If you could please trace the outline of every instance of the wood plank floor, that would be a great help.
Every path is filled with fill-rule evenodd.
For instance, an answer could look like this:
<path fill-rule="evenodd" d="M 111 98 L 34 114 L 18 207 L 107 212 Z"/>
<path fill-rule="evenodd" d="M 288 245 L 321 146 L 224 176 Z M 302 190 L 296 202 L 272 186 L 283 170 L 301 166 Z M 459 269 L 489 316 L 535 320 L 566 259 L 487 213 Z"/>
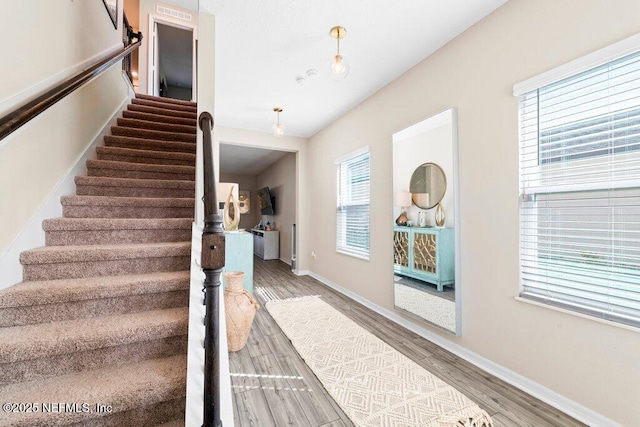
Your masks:
<path fill-rule="evenodd" d="M 282 261 L 264 261 L 254 257 L 254 293 L 262 306 L 265 300 L 264 296 L 270 294 L 282 299 L 310 295 L 321 295 L 325 301 L 399 351 L 470 398 L 491 415 L 496 426 L 581 426 L 585 425 L 515 388 L 363 306 L 325 286 L 309 276 L 296 277 Z M 230 367 L 235 410 L 235 423 L 237 427 L 255 426 L 345 427 L 354 425 L 328 394 L 265 309 L 258 310 L 246 348 L 230 354 Z"/>

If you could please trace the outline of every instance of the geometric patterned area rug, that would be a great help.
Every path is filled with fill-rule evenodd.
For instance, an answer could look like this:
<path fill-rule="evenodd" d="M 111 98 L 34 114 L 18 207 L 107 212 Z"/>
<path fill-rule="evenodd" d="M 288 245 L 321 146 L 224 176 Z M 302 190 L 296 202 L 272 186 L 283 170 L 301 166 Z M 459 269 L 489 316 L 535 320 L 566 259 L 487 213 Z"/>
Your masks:
<path fill-rule="evenodd" d="M 332 397 L 357 427 L 433 427 L 452 426 L 485 427 L 494 426 L 489 415 L 464 395 L 361 327 L 326 303 L 319 296 L 267 301 L 266 307 L 295 348 Z"/>
<path fill-rule="evenodd" d="M 438 297 L 410 286 L 405 285 L 398 283 L 394 283 L 395 291 L 395 306 L 409 312 L 450 331 L 456 332 L 455 321 L 455 313 L 456 315 L 455 303 L 446 299 Z"/>

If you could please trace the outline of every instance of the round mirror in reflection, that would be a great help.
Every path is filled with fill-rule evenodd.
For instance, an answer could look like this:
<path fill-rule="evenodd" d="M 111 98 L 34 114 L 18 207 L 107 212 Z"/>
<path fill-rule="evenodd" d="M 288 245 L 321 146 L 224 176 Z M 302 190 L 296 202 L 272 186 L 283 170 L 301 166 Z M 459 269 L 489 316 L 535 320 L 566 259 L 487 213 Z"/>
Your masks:
<path fill-rule="evenodd" d="M 443 198 L 446 190 L 447 185 L 445 173 L 441 167 L 434 163 L 424 163 L 415 169 L 411 177 L 410 184 L 410 191 L 412 195 L 412 200 L 415 205 L 423 209 L 430 209 L 436 206 Z"/>

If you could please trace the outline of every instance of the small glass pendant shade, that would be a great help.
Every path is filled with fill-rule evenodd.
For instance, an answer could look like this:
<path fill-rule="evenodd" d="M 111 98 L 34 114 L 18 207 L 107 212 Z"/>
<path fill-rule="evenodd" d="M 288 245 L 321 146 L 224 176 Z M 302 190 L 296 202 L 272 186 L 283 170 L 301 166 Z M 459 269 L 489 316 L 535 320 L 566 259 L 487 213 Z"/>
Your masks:
<path fill-rule="evenodd" d="M 330 75 L 331 79 L 338 81 L 338 80 L 342 80 L 348 76 L 350 69 L 349 65 L 344 59 L 342 55 L 336 54 L 331 62 L 330 67 Z"/>
<path fill-rule="evenodd" d="M 284 134 L 285 127 L 281 124 L 279 123 L 277 123 L 272 126 L 273 135 L 277 137 L 282 137 Z"/>

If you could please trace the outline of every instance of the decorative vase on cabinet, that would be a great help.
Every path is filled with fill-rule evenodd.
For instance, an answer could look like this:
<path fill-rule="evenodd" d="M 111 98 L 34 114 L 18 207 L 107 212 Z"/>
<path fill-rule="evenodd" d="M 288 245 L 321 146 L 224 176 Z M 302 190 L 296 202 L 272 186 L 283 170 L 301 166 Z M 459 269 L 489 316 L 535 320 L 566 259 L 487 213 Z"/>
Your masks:
<path fill-rule="evenodd" d="M 455 271 L 454 232 L 453 228 L 424 228 L 394 227 L 394 273 L 418 279 L 436 285 L 438 291 L 442 291 L 444 286 L 454 285 Z"/>

